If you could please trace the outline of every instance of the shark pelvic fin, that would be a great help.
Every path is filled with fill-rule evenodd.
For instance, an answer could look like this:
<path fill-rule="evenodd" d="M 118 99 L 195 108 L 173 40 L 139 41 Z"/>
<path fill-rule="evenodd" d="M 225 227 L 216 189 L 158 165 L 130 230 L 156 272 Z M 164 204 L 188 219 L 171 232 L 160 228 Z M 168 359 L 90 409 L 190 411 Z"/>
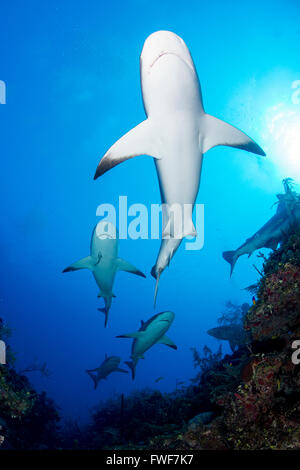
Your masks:
<path fill-rule="evenodd" d="M 157 342 L 157 344 L 163 344 L 168 346 L 172 348 L 177 350 L 177 346 L 175 344 L 171 339 L 166 336 L 162 336 Z"/>
<path fill-rule="evenodd" d="M 156 158 L 160 158 L 155 139 L 153 136 L 153 129 L 149 120 L 147 119 L 131 130 L 118 140 L 106 153 L 101 160 L 97 168 L 94 178 L 95 179 L 102 175 L 110 169 L 122 162 L 137 156 L 146 154 Z"/>
<path fill-rule="evenodd" d="M 117 258 L 116 261 L 116 269 L 120 271 L 124 271 L 138 275 L 145 278 L 146 276 L 132 264 L 126 261 L 121 258 Z"/>
<path fill-rule="evenodd" d="M 248 136 L 243 132 L 231 125 L 223 121 L 208 114 L 205 114 L 201 119 L 201 138 L 203 135 L 203 153 L 205 153 L 212 148 L 219 145 L 223 145 L 238 148 L 258 155 L 265 156 L 265 153 L 258 144 L 257 144 Z"/>
<path fill-rule="evenodd" d="M 87 256 L 87 257 L 81 259 L 72 264 L 68 267 L 66 268 L 62 271 L 63 273 L 77 270 L 82 269 L 88 269 L 93 270 L 94 266 L 100 261 L 97 261 L 96 264 L 91 256 Z"/>

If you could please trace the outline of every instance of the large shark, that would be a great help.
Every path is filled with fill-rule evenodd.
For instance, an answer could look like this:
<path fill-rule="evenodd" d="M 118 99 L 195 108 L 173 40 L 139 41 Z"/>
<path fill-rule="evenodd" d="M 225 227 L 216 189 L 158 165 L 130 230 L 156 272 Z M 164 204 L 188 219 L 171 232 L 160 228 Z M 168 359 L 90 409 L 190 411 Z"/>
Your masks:
<path fill-rule="evenodd" d="M 132 346 L 131 357 L 132 361 L 125 362 L 130 368 L 132 372 L 132 378 L 135 379 L 135 370 L 139 359 L 144 359 L 144 353 L 155 344 L 164 344 L 176 350 L 177 346 L 165 334 L 170 327 L 173 321 L 175 316 L 173 312 L 167 311 L 165 312 L 159 313 L 150 318 L 146 323 L 142 321 L 140 329 L 136 332 L 118 336 L 116 338 L 133 338 L 134 340 Z"/>
<path fill-rule="evenodd" d="M 264 151 L 248 136 L 236 128 L 204 112 L 200 86 L 196 70 L 188 48 L 180 37 L 169 31 L 159 31 L 150 35 L 145 41 L 140 59 L 141 84 L 143 101 L 147 119 L 131 130 L 117 141 L 105 154 L 98 165 L 95 175 L 95 179 L 116 165 L 135 156 L 146 154 L 152 156 L 155 160 L 163 206 L 163 230 L 161 246 L 152 274 L 156 279 L 156 294 L 161 273 L 169 263 L 184 237 L 197 235 L 192 219 L 192 213 L 199 187 L 203 156 L 211 148 L 220 145 L 230 146 L 265 156 Z M 177 222 L 174 228 L 174 213 L 179 210 L 184 223 Z"/>
<path fill-rule="evenodd" d="M 275 250 L 278 245 L 289 232 L 293 226 L 300 224 L 300 196 L 293 191 L 287 190 L 286 194 L 277 194 L 278 206 L 275 215 L 270 218 L 268 222 L 261 227 L 256 233 L 245 241 L 240 247 L 233 251 L 227 251 L 223 252 L 223 257 L 231 266 L 230 276 L 232 276 L 235 264 L 240 256 L 247 254 L 249 258 L 253 252 L 261 248 L 269 248 Z"/>
<path fill-rule="evenodd" d="M 105 314 L 105 326 L 107 325 L 109 310 L 111 306 L 112 300 L 115 296 L 112 291 L 115 276 L 118 271 L 126 271 L 144 277 L 146 276 L 133 265 L 119 257 L 118 256 L 118 233 L 116 228 L 112 223 L 103 220 L 97 224 L 93 231 L 90 248 L 90 256 L 83 258 L 66 268 L 63 272 L 67 272 L 82 269 L 90 269 L 93 274 L 100 291 L 98 297 L 104 297 L 105 309 L 98 309 Z"/>
<path fill-rule="evenodd" d="M 121 360 L 120 357 L 116 356 L 112 356 L 108 357 L 106 353 L 105 355 L 105 359 L 104 360 L 98 368 L 87 370 L 86 371 L 93 381 L 94 383 L 94 388 L 96 389 L 100 380 L 106 380 L 108 375 L 109 375 L 113 372 L 117 372 L 128 373 L 128 371 L 121 368 L 119 366 Z"/>

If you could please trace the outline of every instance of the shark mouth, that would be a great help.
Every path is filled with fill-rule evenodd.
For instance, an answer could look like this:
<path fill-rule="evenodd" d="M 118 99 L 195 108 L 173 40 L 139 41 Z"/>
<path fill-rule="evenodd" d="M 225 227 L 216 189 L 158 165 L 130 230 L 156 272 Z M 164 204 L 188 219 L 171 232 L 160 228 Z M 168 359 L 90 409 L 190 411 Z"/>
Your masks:
<path fill-rule="evenodd" d="M 154 65 L 158 62 L 160 58 L 166 55 L 172 55 L 176 56 L 176 57 L 183 62 L 193 71 L 193 67 L 184 59 L 178 54 L 174 52 L 166 51 L 162 51 L 154 60 L 150 65 L 150 67 L 148 68 L 152 69 Z"/>
<path fill-rule="evenodd" d="M 101 233 L 103 234 L 98 235 L 98 238 L 103 239 L 110 239 L 114 240 L 117 238 L 112 235 L 105 233 Z"/>

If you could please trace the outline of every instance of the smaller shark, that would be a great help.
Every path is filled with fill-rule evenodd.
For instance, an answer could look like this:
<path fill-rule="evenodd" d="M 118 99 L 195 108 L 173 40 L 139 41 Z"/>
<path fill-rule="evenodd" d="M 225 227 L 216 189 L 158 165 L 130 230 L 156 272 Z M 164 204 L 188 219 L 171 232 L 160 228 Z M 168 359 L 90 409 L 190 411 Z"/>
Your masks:
<path fill-rule="evenodd" d="M 300 223 L 300 196 L 289 188 L 285 183 L 286 180 L 283 180 L 286 193 L 277 195 L 278 203 L 277 211 L 273 217 L 251 237 L 246 240 L 240 247 L 233 251 L 227 251 L 223 252 L 223 257 L 231 266 L 230 278 L 231 276 L 235 265 L 239 257 L 247 253 L 249 258 L 252 253 L 258 249 L 265 248 L 276 249 L 278 245 L 290 230 L 293 225 Z"/>
<path fill-rule="evenodd" d="M 245 345 L 250 343 L 251 341 L 250 335 L 245 331 L 241 325 L 230 325 L 226 326 L 222 326 L 210 329 L 207 332 L 207 334 L 220 340 L 226 340 L 229 342 L 232 352 L 234 352 L 237 345 L 238 346 Z"/>
<path fill-rule="evenodd" d="M 105 314 L 105 328 L 107 324 L 109 311 L 114 296 L 112 289 L 116 273 L 119 271 L 126 271 L 143 277 L 147 277 L 143 273 L 130 263 L 118 257 L 118 233 L 116 228 L 112 223 L 103 220 L 97 224 L 93 231 L 90 248 L 90 256 L 81 259 L 63 270 L 63 273 L 80 269 L 90 269 L 93 274 L 100 291 L 98 297 L 104 297 L 105 308 L 97 309 Z"/>
<path fill-rule="evenodd" d="M 170 327 L 175 317 L 174 312 L 167 311 L 156 314 L 146 322 L 141 321 L 141 328 L 136 332 L 118 336 L 116 338 L 133 338 L 134 340 L 132 346 L 131 357 L 132 361 L 125 362 L 132 371 L 132 379 L 135 379 L 135 370 L 139 359 L 144 359 L 144 353 L 155 344 L 164 344 L 176 350 L 177 346 L 165 334 Z"/>
<path fill-rule="evenodd" d="M 93 381 L 95 390 L 96 390 L 97 387 L 100 380 L 106 380 L 108 375 L 109 375 L 113 372 L 117 372 L 128 373 L 128 371 L 121 368 L 119 366 L 121 360 L 120 357 L 116 356 L 110 356 L 108 357 L 105 353 L 105 358 L 101 365 L 97 368 L 89 370 L 86 370 L 86 371 Z M 93 373 L 96 372 L 96 374 Z"/>

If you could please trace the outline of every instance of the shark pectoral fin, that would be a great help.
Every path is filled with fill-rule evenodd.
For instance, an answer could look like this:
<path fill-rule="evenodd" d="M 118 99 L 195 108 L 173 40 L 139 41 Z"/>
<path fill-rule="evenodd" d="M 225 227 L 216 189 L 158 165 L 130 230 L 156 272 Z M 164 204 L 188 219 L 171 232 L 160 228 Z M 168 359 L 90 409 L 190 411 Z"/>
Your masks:
<path fill-rule="evenodd" d="M 92 257 L 91 256 L 87 256 L 87 257 L 81 259 L 77 261 L 62 271 L 63 273 L 77 270 L 82 269 L 88 269 L 93 270 L 95 264 Z"/>
<path fill-rule="evenodd" d="M 146 276 L 139 270 L 133 265 L 126 261 L 121 258 L 117 258 L 116 261 L 116 269 L 120 271 L 124 271 L 138 275 L 145 278 Z"/>
<path fill-rule="evenodd" d="M 229 341 L 230 347 L 232 352 L 234 352 L 236 348 L 237 344 L 231 341 Z"/>
<path fill-rule="evenodd" d="M 155 158 L 160 158 L 159 153 L 153 131 L 153 129 L 149 119 L 147 119 L 131 130 L 118 140 L 106 153 L 101 160 L 97 168 L 94 179 L 96 179 L 103 174 L 120 163 L 139 155 L 149 155 Z"/>
<path fill-rule="evenodd" d="M 158 342 L 157 340 L 157 344 L 164 344 L 174 349 L 177 349 L 177 347 L 173 341 L 169 338 L 167 336 L 163 336 L 163 338 L 162 336 Z"/>
<path fill-rule="evenodd" d="M 216 146 L 221 145 L 233 147 L 251 152 L 265 157 L 265 153 L 258 144 L 255 143 L 251 138 L 241 131 L 233 126 L 223 121 L 208 114 L 205 114 L 201 119 L 201 136 L 203 136 L 203 153 Z"/>
<path fill-rule="evenodd" d="M 132 338 L 136 339 L 140 337 L 143 333 L 143 332 L 138 331 L 136 332 L 131 333 L 127 334 L 115 336 L 118 338 Z"/>
<path fill-rule="evenodd" d="M 117 368 L 116 371 L 119 372 L 124 373 L 128 373 L 128 371 L 121 368 Z"/>

